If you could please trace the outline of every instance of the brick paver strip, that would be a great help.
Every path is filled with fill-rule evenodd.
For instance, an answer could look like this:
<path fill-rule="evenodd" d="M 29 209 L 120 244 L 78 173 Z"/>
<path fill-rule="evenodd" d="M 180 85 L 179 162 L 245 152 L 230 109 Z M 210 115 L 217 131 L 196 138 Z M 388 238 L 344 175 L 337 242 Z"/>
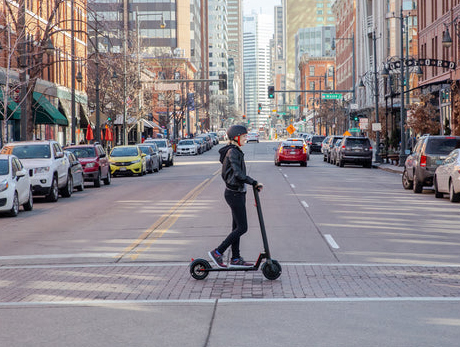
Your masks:
<path fill-rule="evenodd" d="M 228 299 L 317 298 L 382 298 L 409 297 L 460 298 L 460 266 L 364 265 L 283 264 L 283 273 L 278 280 L 272 281 L 265 279 L 261 271 L 237 272 L 211 272 L 205 280 L 198 281 L 190 277 L 188 266 L 183 264 L 169 264 L 161 266 L 157 264 L 112 264 L 114 265 L 25 266 L 0 266 L 0 303 L 23 302 L 87 301 L 102 300 L 183 300 Z"/>

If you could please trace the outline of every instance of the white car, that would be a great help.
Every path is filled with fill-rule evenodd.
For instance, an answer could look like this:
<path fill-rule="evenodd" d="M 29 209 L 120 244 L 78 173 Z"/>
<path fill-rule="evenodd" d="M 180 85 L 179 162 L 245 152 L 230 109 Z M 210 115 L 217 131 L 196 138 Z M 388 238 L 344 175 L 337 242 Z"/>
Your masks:
<path fill-rule="evenodd" d="M 247 142 L 255 141 L 255 142 L 259 143 L 259 133 L 257 132 L 249 132 L 247 135 Z"/>
<path fill-rule="evenodd" d="M 177 145 L 176 150 L 176 154 L 179 155 L 197 155 L 198 153 L 198 144 L 192 139 L 188 140 L 181 140 Z"/>
<path fill-rule="evenodd" d="M 11 216 L 17 216 L 19 212 L 19 207 L 22 205 L 25 211 L 29 211 L 33 209 L 33 200 L 32 189 L 28 171 L 23 166 L 19 159 L 15 155 L 0 154 L 0 212 L 6 212 Z"/>
<path fill-rule="evenodd" d="M 449 194 L 449 200 L 452 202 L 460 202 L 460 149 L 455 149 L 450 153 L 440 166 L 437 167 L 434 176 L 434 180 L 435 198 L 442 198 L 445 194 Z"/>
<path fill-rule="evenodd" d="M 70 171 L 70 164 L 62 148 L 59 143 L 53 140 L 48 140 L 44 141 L 19 141 L 6 144 L 2 149 L 1 153 L 16 155 L 21 161 L 25 168 L 31 172 L 31 180 L 32 190 L 34 195 L 45 195 L 48 201 L 54 202 L 58 200 L 60 194 L 65 197 L 70 197 L 73 191 L 72 178 Z"/>
<path fill-rule="evenodd" d="M 144 141 L 144 144 L 152 143 L 152 142 L 156 144 L 162 154 L 162 159 L 165 166 L 172 166 L 173 164 L 174 156 L 174 152 L 171 144 L 168 139 L 148 139 Z"/>

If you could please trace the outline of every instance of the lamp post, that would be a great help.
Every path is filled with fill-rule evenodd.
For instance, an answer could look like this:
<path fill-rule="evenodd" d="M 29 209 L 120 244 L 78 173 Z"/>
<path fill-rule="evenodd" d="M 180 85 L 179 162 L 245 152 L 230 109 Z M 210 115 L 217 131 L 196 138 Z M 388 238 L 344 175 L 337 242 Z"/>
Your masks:
<path fill-rule="evenodd" d="M 376 44 L 377 38 L 374 29 L 372 37 L 373 42 L 374 60 L 374 69 L 375 99 L 375 111 L 376 123 L 379 123 L 379 84 L 378 77 L 377 62 L 377 58 L 376 53 L 377 55 Z M 380 163 L 382 162 L 380 154 L 380 130 L 376 130 L 376 147 L 375 162 Z"/>

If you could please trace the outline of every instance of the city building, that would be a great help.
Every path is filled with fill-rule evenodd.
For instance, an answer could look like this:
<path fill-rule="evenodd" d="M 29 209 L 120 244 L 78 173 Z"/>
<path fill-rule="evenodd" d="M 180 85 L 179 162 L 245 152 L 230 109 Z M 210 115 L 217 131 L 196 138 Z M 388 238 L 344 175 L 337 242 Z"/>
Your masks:
<path fill-rule="evenodd" d="M 285 28 L 286 26 L 284 12 L 282 6 L 276 6 L 274 10 L 274 36 L 272 50 L 273 48 L 272 57 L 272 70 L 271 74 L 273 77 L 273 86 L 276 91 L 286 91 L 286 33 Z M 285 116 L 287 112 L 286 105 L 286 93 L 280 93 L 274 93 L 273 107 L 276 111 L 277 115 L 281 115 Z"/>
<path fill-rule="evenodd" d="M 268 86 L 272 84 L 271 67 L 271 54 L 270 46 L 273 35 L 273 23 L 271 15 L 253 13 L 252 15 L 244 17 L 244 58 L 243 62 L 244 66 L 245 114 L 250 127 L 257 129 L 268 125 L 272 112 L 270 100 L 268 98 Z"/>
<path fill-rule="evenodd" d="M 227 0 L 227 15 L 228 23 L 227 27 L 228 31 L 228 57 L 229 61 L 228 82 L 228 98 L 229 106 L 232 107 L 237 114 L 241 114 L 243 107 L 243 21 L 242 0 Z"/>
<path fill-rule="evenodd" d="M 1 105 L 0 111 L 2 142 L 24 139 L 56 139 L 63 145 L 71 141 L 72 117 L 72 87 L 76 77 L 72 75 L 71 42 L 75 43 L 75 58 L 83 61 L 86 57 L 86 1 L 75 2 L 72 9 L 68 3 L 56 3 L 54 20 L 50 20 L 53 9 L 49 2 L 22 2 L 24 8 L 20 7 L 21 2 L 3 1 L 0 5 L 0 19 L 1 37 L 0 63 Z M 82 131 L 88 125 L 87 115 L 87 100 L 85 91 L 85 83 L 75 85 L 77 100 L 75 106 L 76 113 L 74 125 L 78 134 L 84 135 Z M 71 21 L 58 21 L 58 19 L 73 15 L 75 19 L 75 30 L 72 35 Z M 49 23 L 49 27 L 37 26 L 37 23 Z M 23 30 L 21 26 L 19 18 L 23 18 Z M 23 123 L 20 118 L 28 120 Z M 31 106 L 31 113 L 27 112 Z"/>
<path fill-rule="evenodd" d="M 219 75 L 223 74 L 228 75 L 228 53 L 227 4 L 227 0 L 209 0 L 208 6 L 209 10 L 208 15 L 208 33 L 209 55 L 209 75 L 210 79 L 219 79 Z M 214 83 L 209 87 L 211 95 L 218 95 L 220 91 L 219 90 L 219 83 Z M 222 90 L 220 94 L 224 93 Z"/>

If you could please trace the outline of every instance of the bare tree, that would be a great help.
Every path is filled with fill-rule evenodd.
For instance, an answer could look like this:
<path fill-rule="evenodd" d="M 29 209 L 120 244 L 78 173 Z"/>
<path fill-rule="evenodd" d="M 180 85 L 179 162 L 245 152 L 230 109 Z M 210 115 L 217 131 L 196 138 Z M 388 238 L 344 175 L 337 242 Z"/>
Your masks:
<path fill-rule="evenodd" d="M 431 99 L 434 98 L 432 94 L 425 95 L 421 94 L 420 96 L 420 103 L 415 103 L 411 104 L 409 108 L 410 112 L 408 114 L 406 122 L 406 129 L 412 129 L 414 133 L 419 135 L 426 134 L 439 134 L 440 129 L 441 125 L 439 121 L 439 110 L 431 103 Z"/>

